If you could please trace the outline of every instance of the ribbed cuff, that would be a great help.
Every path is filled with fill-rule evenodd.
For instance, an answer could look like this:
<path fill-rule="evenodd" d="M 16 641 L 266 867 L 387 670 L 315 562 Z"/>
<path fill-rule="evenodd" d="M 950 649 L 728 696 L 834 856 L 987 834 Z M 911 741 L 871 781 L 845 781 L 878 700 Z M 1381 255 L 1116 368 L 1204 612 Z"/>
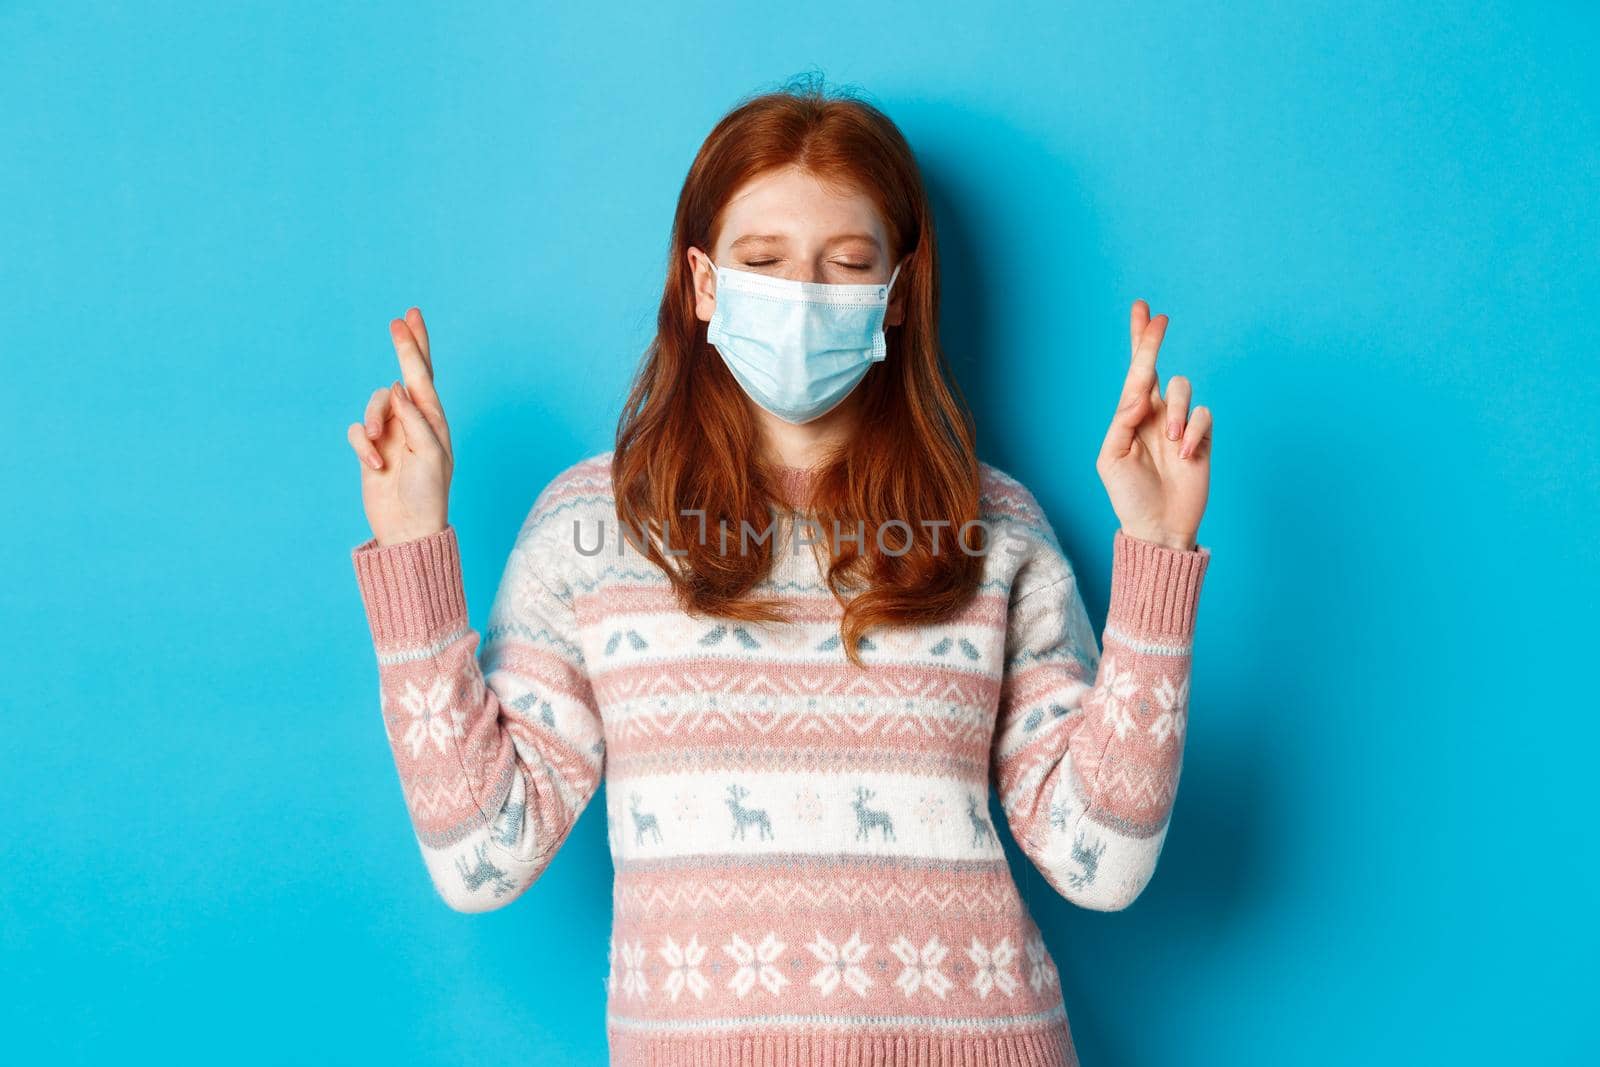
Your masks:
<path fill-rule="evenodd" d="M 456 531 L 448 524 L 441 532 L 380 548 L 374 537 L 352 549 L 352 559 L 375 646 L 381 649 L 426 643 L 466 624 L 467 616 Z"/>
<path fill-rule="evenodd" d="M 1144 636 L 1192 637 L 1199 594 L 1210 557 L 1210 549 L 1197 546 L 1194 550 L 1182 551 L 1129 536 L 1119 529 L 1115 534 L 1108 626 Z"/>
<path fill-rule="evenodd" d="M 834 1067 L 937 1067 L 967 1065 L 991 1067 L 1078 1067 L 1080 1062 L 1067 1023 L 1059 1017 L 1046 1030 L 947 1034 L 927 1031 L 901 1034 L 840 1030 L 792 1033 L 751 1031 L 665 1034 L 620 1027 L 607 1020 L 609 1062 L 615 1067 L 775 1067 L 792 1064 L 816 1064 Z"/>

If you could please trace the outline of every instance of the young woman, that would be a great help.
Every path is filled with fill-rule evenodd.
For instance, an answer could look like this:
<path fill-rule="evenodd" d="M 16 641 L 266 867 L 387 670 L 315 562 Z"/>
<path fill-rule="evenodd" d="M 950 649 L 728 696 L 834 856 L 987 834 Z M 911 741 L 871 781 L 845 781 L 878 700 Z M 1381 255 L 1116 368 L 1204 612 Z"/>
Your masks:
<path fill-rule="evenodd" d="M 1018 891 L 988 815 L 991 779 L 1017 844 L 1061 895 L 1090 909 L 1125 908 L 1153 875 L 1181 766 L 1196 605 L 1210 553 L 1194 543 L 1209 487 L 1210 419 L 1178 376 L 1161 391 L 1154 365 L 1167 320 L 1133 304 L 1130 368 L 1097 464 L 1119 521 L 1102 657 L 1071 566 L 1034 496 L 1012 476 L 976 458 L 972 421 L 952 382 L 937 339 L 939 285 L 933 223 L 912 152 L 891 120 L 861 100 L 805 88 L 753 97 L 724 117 L 698 151 L 679 199 L 657 326 L 611 448 L 565 468 L 537 496 L 514 544 L 479 647 L 463 596 L 457 541 L 445 509 L 454 456 L 420 311 L 389 323 L 404 380 L 377 392 L 350 433 L 373 537 L 352 552 L 379 664 L 383 716 L 424 861 L 443 900 L 464 912 L 505 906 L 543 873 L 603 779 L 615 879 L 606 1023 L 613 1064 L 1068 1064 L 1076 1062 L 1054 960 Z"/>

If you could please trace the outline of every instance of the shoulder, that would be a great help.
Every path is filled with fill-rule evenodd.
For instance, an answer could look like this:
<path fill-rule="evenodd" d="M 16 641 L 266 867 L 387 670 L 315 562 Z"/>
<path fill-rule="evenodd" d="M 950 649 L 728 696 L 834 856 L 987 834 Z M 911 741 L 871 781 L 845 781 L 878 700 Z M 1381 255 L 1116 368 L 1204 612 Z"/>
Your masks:
<path fill-rule="evenodd" d="M 573 461 L 548 478 L 537 492 L 518 531 L 512 551 L 512 560 L 533 568 L 552 581 L 567 584 L 581 580 L 589 558 L 577 548 L 593 541 L 598 532 L 602 535 L 614 518 L 610 468 L 611 449 Z"/>
<path fill-rule="evenodd" d="M 992 544 L 1004 555 L 1016 561 L 1012 581 L 1013 597 L 1017 598 L 1074 576 L 1072 564 L 1066 557 L 1054 528 L 1034 493 L 1020 479 L 998 466 L 980 460 L 980 516 L 988 528 Z"/>
<path fill-rule="evenodd" d="M 612 450 L 608 449 L 578 460 L 561 469 L 547 481 L 536 496 L 523 529 L 557 517 L 564 512 L 577 511 L 602 503 L 609 510 L 612 499 L 611 464 Z"/>
<path fill-rule="evenodd" d="M 981 518 L 990 525 L 1005 527 L 1009 533 L 1055 545 L 1057 540 L 1053 527 L 1033 492 L 1021 481 L 1010 473 L 992 464 L 979 460 L 980 480 L 979 506 Z"/>

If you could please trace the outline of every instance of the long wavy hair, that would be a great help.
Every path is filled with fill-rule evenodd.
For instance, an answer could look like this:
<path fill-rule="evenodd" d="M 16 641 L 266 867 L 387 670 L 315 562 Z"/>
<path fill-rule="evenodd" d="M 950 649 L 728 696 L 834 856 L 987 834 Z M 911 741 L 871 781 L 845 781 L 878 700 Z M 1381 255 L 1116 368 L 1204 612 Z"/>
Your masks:
<path fill-rule="evenodd" d="M 969 534 L 979 515 L 979 474 L 973 420 L 938 342 L 939 282 L 934 224 L 918 166 L 904 135 L 885 114 L 850 91 L 829 91 L 810 79 L 745 99 L 719 121 L 698 151 L 678 197 L 655 336 L 645 353 L 619 420 L 611 469 L 618 521 L 630 540 L 666 573 L 685 612 L 749 621 L 785 621 L 780 601 L 751 597 L 751 589 L 771 572 L 772 545 L 758 540 L 724 552 L 718 537 L 696 538 L 678 531 L 703 528 L 682 515 L 701 510 L 707 529 L 766 530 L 783 491 L 779 471 L 761 458 L 760 430 L 743 391 L 706 337 L 706 325 L 696 317 L 688 247 L 714 248 L 724 205 L 746 182 L 774 168 L 796 164 L 824 182 L 859 189 L 874 200 L 888 231 L 892 262 L 908 254 L 895 285 L 906 305 L 901 324 L 885 329 L 889 352 L 860 381 L 860 420 L 849 444 L 830 455 L 816 473 L 813 495 L 799 510 L 818 523 L 813 549 L 830 590 L 844 608 L 840 632 L 847 658 L 863 667 L 856 643 L 871 627 L 922 624 L 949 618 L 967 604 L 981 580 L 981 544 Z M 852 540 L 862 522 L 867 535 Z"/>

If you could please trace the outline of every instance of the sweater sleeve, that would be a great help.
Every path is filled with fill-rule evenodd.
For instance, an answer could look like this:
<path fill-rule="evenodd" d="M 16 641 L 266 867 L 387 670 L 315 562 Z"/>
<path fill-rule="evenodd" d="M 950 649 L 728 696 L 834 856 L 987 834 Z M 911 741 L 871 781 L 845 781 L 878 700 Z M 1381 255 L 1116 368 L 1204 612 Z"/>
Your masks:
<path fill-rule="evenodd" d="M 1196 606 L 1211 552 L 1204 547 L 1180 552 L 1117 532 L 1114 542 L 1110 604 L 1100 654 L 1075 576 L 1045 523 L 1039 561 L 1029 563 L 1023 589 L 1014 584 L 992 764 L 1006 818 L 1020 847 L 1055 889 L 1074 904 L 1097 910 L 1118 910 L 1131 904 L 1151 879 L 1165 836 L 1182 765 Z"/>
<path fill-rule="evenodd" d="M 476 912 L 502 907 L 527 889 L 543 872 L 604 777 L 604 731 L 582 657 L 571 599 L 541 578 L 541 540 L 529 534 L 540 518 L 537 502 L 508 560 L 491 610 L 483 646 L 468 621 L 455 527 L 430 536 L 382 547 L 371 539 L 352 550 L 352 558 L 376 653 L 381 713 L 412 824 L 429 875 L 446 904 L 459 911 Z"/>

